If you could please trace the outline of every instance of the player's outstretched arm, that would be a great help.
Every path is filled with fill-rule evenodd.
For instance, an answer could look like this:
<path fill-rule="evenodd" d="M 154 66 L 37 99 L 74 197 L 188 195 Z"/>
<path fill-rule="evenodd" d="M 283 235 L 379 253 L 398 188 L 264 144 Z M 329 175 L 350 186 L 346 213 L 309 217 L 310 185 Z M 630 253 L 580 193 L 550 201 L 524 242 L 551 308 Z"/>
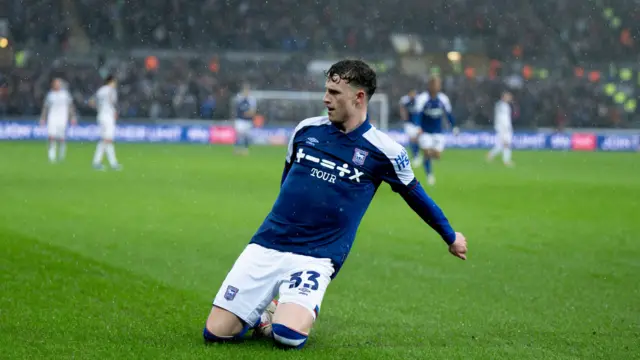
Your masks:
<path fill-rule="evenodd" d="M 454 231 L 445 215 L 441 209 L 427 194 L 416 178 L 411 168 L 411 164 L 406 151 L 401 145 L 390 139 L 385 134 L 384 139 L 381 135 L 375 142 L 380 143 L 379 147 L 389 160 L 386 170 L 381 175 L 383 181 L 388 183 L 394 191 L 400 194 L 408 205 L 431 227 L 436 231 L 449 246 L 449 251 L 454 255 L 466 261 L 467 246 L 465 237 L 460 233 Z"/>
<path fill-rule="evenodd" d="M 439 96 L 443 104 L 447 119 L 452 129 L 452 131 L 456 136 L 459 132 L 459 129 L 457 125 L 456 126 L 456 121 L 452 111 L 452 108 L 451 103 L 449 99 L 446 95 L 442 94 L 439 95 Z"/>
<path fill-rule="evenodd" d="M 441 209 L 426 193 L 420 183 L 417 181 L 411 190 L 399 192 L 405 201 L 412 209 L 417 214 L 431 227 L 436 231 L 449 246 L 449 250 L 451 254 L 466 261 L 467 246 L 465 237 L 460 233 L 454 231 L 444 213 Z"/>

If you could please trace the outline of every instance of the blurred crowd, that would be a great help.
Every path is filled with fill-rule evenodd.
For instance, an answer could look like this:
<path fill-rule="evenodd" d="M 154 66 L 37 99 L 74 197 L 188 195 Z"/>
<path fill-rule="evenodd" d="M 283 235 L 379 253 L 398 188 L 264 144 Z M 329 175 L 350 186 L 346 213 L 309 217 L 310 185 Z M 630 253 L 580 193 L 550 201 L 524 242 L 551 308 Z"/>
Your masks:
<path fill-rule="evenodd" d="M 482 39 L 488 56 L 506 61 L 517 59 L 550 60 L 562 67 L 587 61 L 638 60 L 637 44 L 640 15 L 638 0 L 596 0 L 577 3 L 567 0 L 509 1 L 447 0 L 421 1 L 389 0 L 376 2 L 332 0 L 303 3 L 292 0 L 267 1 L 181 0 L 77 0 L 60 2 L 49 0 L 7 0 L 13 42 L 26 45 L 47 44 L 52 48 L 66 49 L 71 37 L 81 34 L 93 45 L 104 49 L 136 47 L 150 48 L 264 51 L 285 51 L 299 54 L 286 63 L 221 61 L 214 71 L 208 61 L 178 59 L 162 65 L 158 71 L 145 71 L 141 60 L 124 59 L 113 68 L 106 69 L 99 64 L 50 64 L 41 62 L 0 74 L 0 115 L 38 115 L 51 78 L 57 76 L 66 80 L 81 114 L 93 115 L 85 102 L 99 86 L 106 71 L 115 71 L 120 81 L 120 109 L 122 118 L 159 118 L 172 117 L 214 119 L 231 117 L 230 100 L 244 80 L 260 90 L 299 90 L 322 91 L 322 83 L 307 73 L 306 66 L 312 55 L 344 51 L 351 54 L 394 53 L 388 34 L 396 32 L 449 39 L 462 38 Z M 513 89 L 516 96 L 516 126 L 624 126 L 619 111 L 594 83 L 581 79 L 548 78 L 528 81 Z M 493 79 L 444 73 L 444 89 L 451 98 L 457 118 L 470 126 L 490 125 L 494 102 L 512 79 L 509 74 Z M 388 95 L 392 105 L 390 120 L 398 121 L 397 100 L 412 87 L 422 88 L 425 82 L 391 70 L 381 76 L 378 91 Z"/>
<path fill-rule="evenodd" d="M 142 62 L 124 61 L 113 69 L 119 80 L 119 108 L 124 122 L 128 118 L 177 118 L 228 119 L 234 115 L 229 103 L 245 80 L 256 89 L 284 90 L 323 91 L 321 78 L 307 75 L 303 63 L 269 66 L 265 63 L 221 63 L 218 72 L 212 72 L 206 64 L 199 61 L 176 60 L 165 64 L 161 71 L 145 71 Z M 494 106 L 502 90 L 509 89 L 516 95 L 514 126 L 521 128 L 566 126 L 599 127 L 623 126 L 620 114 L 616 115 L 616 108 L 597 85 L 584 79 L 559 81 L 552 79 L 523 81 L 519 78 L 514 82 L 513 76 L 490 79 L 485 77 L 469 78 L 462 75 L 443 75 L 443 89 L 451 99 L 456 118 L 467 127 L 491 126 Z M 9 85 L 8 96 L 0 96 L 0 115 L 38 115 L 51 78 L 60 77 L 65 80 L 80 114 L 90 117 L 95 114 L 86 102 L 101 84 L 101 68 L 94 66 L 62 66 L 55 68 L 43 66 L 18 69 L 5 76 L 0 76 L 0 82 Z M 387 93 L 391 106 L 390 121 L 397 125 L 400 119 L 398 100 L 412 88 L 425 89 L 423 80 L 392 72 L 380 74 L 378 93 Z M 267 103 L 258 101 L 258 108 L 266 117 L 266 121 L 300 121 L 296 116 L 309 116 L 295 113 L 293 102 Z M 317 115 L 321 110 L 321 97 L 317 101 Z M 299 106 L 310 106 L 303 101 Z"/>
<path fill-rule="evenodd" d="M 638 59 L 637 45 L 622 38 L 621 30 L 626 28 L 630 39 L 637 41 L 639 32 L 640 8 L 637 0 L 597 0 L 578 2 L 567 0 L 446 0 L 416 1 L 398 0 L 372 1 L 317 0 L 305 3 L 294 0 L 267 1 L 181 0 L 77 0 L 61 2 L 50 0 L 8 0 L 7 8 L 13 35 L 18 42 L 41 41 L 64 44 L 73 31 L 82 31 L 95 46 L 136 46 L 170 48 L 201 48 L 259 50 L 304 50 L 320 52 L 335 50 L 368 51 L 391 51 L 388 39 L 392 32 L 409 33 L 430 37 L 455 38 L 482 38 L 492 57 L 514 56 L 532 58 L 549 57 L 570 57 L 596 59 L 614 56 Z M 614 27 L 605 15 L 608 8 L 617 20 Z"/>

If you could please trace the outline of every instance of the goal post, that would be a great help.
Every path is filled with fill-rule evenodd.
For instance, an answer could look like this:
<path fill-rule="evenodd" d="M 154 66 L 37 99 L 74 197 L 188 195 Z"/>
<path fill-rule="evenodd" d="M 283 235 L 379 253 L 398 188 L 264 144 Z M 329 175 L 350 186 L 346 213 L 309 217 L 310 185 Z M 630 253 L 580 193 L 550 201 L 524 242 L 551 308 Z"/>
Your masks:
<path fill-rule="evenodd" d="M 265 123 L 289 126 L 294 126 L 299 122 L 310 117 L 320 116 L 325 113 L 326 109 L 322 100 L 325 92 L 285 91 L 253 90 L 250 94 L 256 99 L 257 107 L 257 113 L 264 117 Z M 384 131 L 388 131 L 389 121 L 389 105 L 388 96 L 383 93 L 381 94 L 374 94 L 369 103 L 369 116 L 373 124 L 380 129 Z M 235 108 L 232 98 L 231 110 Z"/>

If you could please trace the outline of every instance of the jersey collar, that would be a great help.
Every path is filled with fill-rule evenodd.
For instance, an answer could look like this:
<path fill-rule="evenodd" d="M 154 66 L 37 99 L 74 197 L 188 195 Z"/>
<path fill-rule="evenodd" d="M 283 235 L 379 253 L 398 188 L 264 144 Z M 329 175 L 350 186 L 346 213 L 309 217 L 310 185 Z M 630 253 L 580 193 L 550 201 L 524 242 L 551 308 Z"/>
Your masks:
<path fill-rule="evenodd" d="M 369 120 L 369 115 L 367 114 L 364 122 L 357 127 L 357 128 L 346 134 L 339 130 L 337 127 L 333 126 L 334 131 L 342 133 L 347 136 L 350 140 L 356 140 L 359 138 L 372 127 L 372 126 Z"/>

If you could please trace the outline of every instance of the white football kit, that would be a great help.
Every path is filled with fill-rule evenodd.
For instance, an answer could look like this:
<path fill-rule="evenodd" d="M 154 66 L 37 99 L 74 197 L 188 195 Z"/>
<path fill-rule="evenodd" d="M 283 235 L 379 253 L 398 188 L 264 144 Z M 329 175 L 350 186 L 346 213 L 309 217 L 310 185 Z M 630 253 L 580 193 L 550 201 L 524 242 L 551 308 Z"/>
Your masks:
<path fill-rule="evenodd" d="M 496 133 L 496 142 L 500 142 L 506 146 L 510 146 L 512 140 L 513 132 L 512 128 L 511 111 L 511 106 L 506 102 L 501 100 L 496 103 L 495 107 L 494 120 L 494 126 Z"/>
<path fill-rule="evenodd" d="M 47 126 L 48 136 L 57 139 L 64 139 L 66 134 L 70 114 L 69 110 L 72 103 L 71 95 L 64 88 L 59 90 L 53 90 L 48 93 L 45 99 L 45 103 L 48 108 L 47 117 Z"/>
<path fill-rule="evenodd" d="M 101 138 L 105 140 L 113 140 L 115 135 L 116 123 L 116 114 L 117 94 L 116 89 L 108 85 L 104 85 L 96 92 L 97 120 L 100 130 Z"/>

